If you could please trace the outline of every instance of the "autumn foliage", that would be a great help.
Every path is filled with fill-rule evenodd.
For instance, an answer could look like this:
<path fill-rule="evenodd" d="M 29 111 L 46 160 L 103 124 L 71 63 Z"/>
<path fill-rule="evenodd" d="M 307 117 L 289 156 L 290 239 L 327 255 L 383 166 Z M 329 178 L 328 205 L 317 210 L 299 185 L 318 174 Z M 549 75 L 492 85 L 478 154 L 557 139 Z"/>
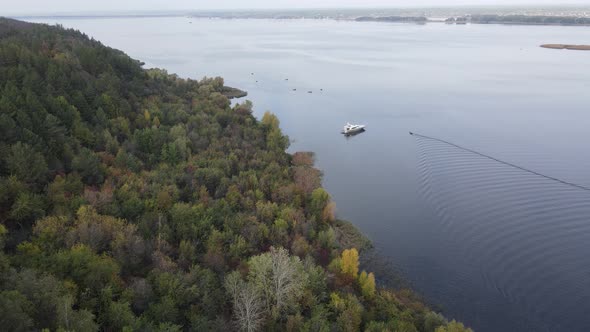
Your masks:
<path fill-rule="evenodd" d="M 347 249 L 342 252 L 341 263 L 341 270 L 343 274 L 355 280 L 357 278 L 359 270 L 359 255 L 357 249 L 353 248 L 351 249 Z"/>
<path fill-rule="evenodd" d="M 430 331 L 442 326 L 453 332 L 457 327 L 424 307 L 376 287 L 374 274 L 363 272 L 359 278 L 359 254 L 356 249 L 342 250 L 334 232 L 335 206 L 327 192 L 321 187 L 321 172 L 313 166 L 313 155 L 306 153 L 286 154 L 290 139 L 281 133 L 279 118 L 268 112 L 258 121 L 250 101 L 231 106 L 222 78 L 184 79 L 160 69 L 143 69 L 143 64 L 76 31 L 0 18 L 0 329 L 10 331 L 257 331 L 261 330 L 352 331 L 368 329 L 422 331 L 428 319 Z"/>

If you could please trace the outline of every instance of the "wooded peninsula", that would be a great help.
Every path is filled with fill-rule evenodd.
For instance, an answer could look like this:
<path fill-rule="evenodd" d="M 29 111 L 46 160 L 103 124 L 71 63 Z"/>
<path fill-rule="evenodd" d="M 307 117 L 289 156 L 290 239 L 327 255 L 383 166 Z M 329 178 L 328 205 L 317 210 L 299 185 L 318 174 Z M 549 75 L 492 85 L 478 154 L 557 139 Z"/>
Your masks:
<path fill-rule="evenodd" d="M 350 241 L 335 215 L 335 204 L 321 185 L 321 172 L 314 167 L 313 153 L 285 153 L 290 141 L 280 130 L 278 117 L 268 112 L 259 121 L 252 115 L 253 105 L 247 101 L 231 107 L 228 97 L 244 94 L 225 87 L 222 78 L 182 79 L 161 69 L 143 69 L 142 63 L 75 30 L 0 18 L 0 265 L 0 327 L 6 331 L 385 331 L 425 332 L 470 331 L 461 324 L 429 309 L 411 291 L 380 288 L 373 273 L 360 270 L 358 241 Z"/>

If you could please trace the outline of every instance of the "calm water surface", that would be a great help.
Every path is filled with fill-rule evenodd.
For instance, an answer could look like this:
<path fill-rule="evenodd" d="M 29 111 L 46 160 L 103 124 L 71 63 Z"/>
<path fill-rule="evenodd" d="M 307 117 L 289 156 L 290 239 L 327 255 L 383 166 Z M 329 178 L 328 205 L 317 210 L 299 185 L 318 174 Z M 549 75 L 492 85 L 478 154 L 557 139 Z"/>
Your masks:
<path fill-rule="evenodd" d="M 221 20 L 177 18 L 112 19 L 60 19 L 59 24 L 78 29 L 153 66 L 161 67 L 185 77 L 222 76 L 229 85 L 247 90 L 259 117 L 266 109 L 278 114 L 284 131 L 293 139 L 292 150 L 315 150 L 319 167 L 325 172 L 324 183 L 338 204 L 338 215 L 358 226 L 429 301 L 439 305 L 447 315 L 465 322 L 479 331 L 588 331 L 590 325 L 590 193 L 491 160 L 439 142 L 410 136 L 408 130 L 437 137 L 563 180 L 590 187 L 590 52 L 560 51 L 538 48 L 541 43 L 590 44 L 590 27 L 575 27 L 411 25 L 325 21 Z M 368 132 L 346 139 L 338 132 L 346 121 L 368 124 Z"/>

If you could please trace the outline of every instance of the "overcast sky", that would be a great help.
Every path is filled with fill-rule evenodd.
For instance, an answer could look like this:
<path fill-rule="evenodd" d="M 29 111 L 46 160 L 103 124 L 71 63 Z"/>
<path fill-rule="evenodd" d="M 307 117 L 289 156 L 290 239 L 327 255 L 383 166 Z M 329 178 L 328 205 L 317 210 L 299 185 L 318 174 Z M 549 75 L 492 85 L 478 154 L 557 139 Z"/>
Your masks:
<path fill-rule="evenodd" d="M 179 10 L 190 9 L 194 10 L 225 9 L 271 9 L 335 7 L 339 8 L 350 7 L 404 7 L 429 6 L 478 5 L 524 5 L 528 4 L 549 5 L 567 4 L 584 5 L 590 5 L 590 0 L 448 0 L 0 0 L 0 17 L 4 14 L 22 14 L 70 12 L 107 11 L 152 10 Z"/>

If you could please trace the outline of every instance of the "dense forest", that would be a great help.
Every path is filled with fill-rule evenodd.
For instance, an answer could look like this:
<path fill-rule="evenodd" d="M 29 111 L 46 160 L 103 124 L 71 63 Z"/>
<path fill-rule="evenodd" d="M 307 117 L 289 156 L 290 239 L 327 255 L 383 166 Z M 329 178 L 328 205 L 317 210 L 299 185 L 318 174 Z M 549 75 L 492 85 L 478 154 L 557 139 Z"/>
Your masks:
<path fill-rule="evenodd" d="M 259 122 L 253 115 L 250 101 L 231 107 L 222 78 L 195 80 L 183 79 L 159 69 L 142 69 L 143 64 L 74 30 L 0 18 L 0 248 L 0 326 L 3 331 L 258 331 L 468 331 L 463 325 L 429 310 L 410 291 L 385 289 L 376 285 L 374 273 L 359 271 L 359 250 L 338 240 L 334 203 L 321 185 L 321 173 L 313 165 L 312 153 L 285 153 L 290 139 L 281 133 L 277 117 L 267 112 Z"/>

